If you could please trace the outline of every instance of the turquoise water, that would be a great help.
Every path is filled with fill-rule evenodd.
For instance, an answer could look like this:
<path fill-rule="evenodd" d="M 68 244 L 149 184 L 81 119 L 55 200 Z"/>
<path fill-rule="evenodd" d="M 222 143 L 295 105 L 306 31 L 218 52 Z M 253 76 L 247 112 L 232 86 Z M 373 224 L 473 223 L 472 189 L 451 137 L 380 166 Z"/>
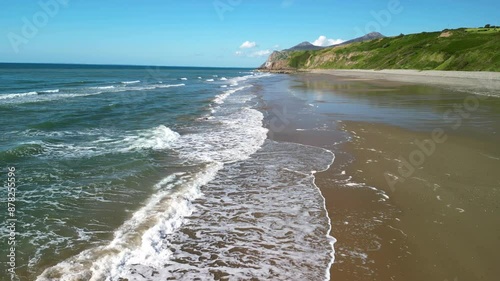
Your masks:
<path fill-rule="evenodd" d="M 332 154 L 324 150 L 268 141 L 263 123 L 264 115 L 259 109 L 259 94 L 273 75 L 256 73 L 248 69 L 236 69 L 55 65 L 0 64 L 0 161 L 3 182 L 7 179 L 7 167 L 15 167 L 17 184 L 16 203 L 16 280 L 114 280 L 152 276 L 189 280 L 197 276 L 213 277 L 219 272 L 240 278 L 251 275 L 267 278 L 299 274 L 321 277 L 331 262 L 332 242 L 326 235 L 329 225 L 321 196 L 315 188 L 311 171 L 325 169 L 331 164 Z M 291 237 L 285 242 L 278 237 L 289 235 L 286 226 L 303 233 L 303 220 L 311 222 L 306 233 Z M 9 253 L 6 242 L 10 231 L 2 224 L 1 233 L 3 258 Z M 0 212 L 2 221 L 8 220 L 6 208 L 7 189 L 3 188 L 0 193 L 5 211 Z M 291 165 L 302 177 L 276 168 L 276 164 Z M 248 205 L 246 200 L 229 194 L 243 194 L 250 188 L 254 189 Z M 297 187 L 297 197 L 290 194 L 291 190 L 277 190 L 276 186 Z M 298 259 L 295 272 L 287 269 L 293 259 Z M 284 252 L 277 250 L 288 242 L 291 246 Z M 237 235 L 234 246 L 225 238 Z M 0 270 L 5 273 L 9 265 L 3 261 Z M 216 243 L 216 231 L 225 244 Z M 269 187 L 277 193 L 272 196 L 267 195 Z M 294 256 L 293 245 L 301 245 Z M 258 214 L 268 212 L 266 219 Z"/>

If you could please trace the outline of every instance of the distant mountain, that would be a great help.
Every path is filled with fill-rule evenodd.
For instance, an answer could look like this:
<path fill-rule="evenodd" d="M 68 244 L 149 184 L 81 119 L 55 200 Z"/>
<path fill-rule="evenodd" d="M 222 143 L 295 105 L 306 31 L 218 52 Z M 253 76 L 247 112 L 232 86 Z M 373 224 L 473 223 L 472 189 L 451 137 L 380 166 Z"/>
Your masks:
<path fill-rule="evenodd" d="M 357 38 L 350 40 L 346 41 L 340 44 L 334 46 L 336 46 L 345 45 L 353 43 L 362 42 L 377 39 L 383 38 L 387 37 L 378 32 L 373 32 Z"/>
<path fill-rule="evenodd" d="M 367 41 L 375 39 L 384 38 L 385 36 L 378 32 L 373 32 L 360 37 L 356 38 L 342 43 L 330 46 L 325 47 L 313 45 L 312 43 L 305 41 L 295 46 L 288 49 L 282 50 L 286 52 L 293 51 L 304 51 L 319 50 L 333 47 L 343 45 L 359 42 Z"/>
<path fill-rule="evenodd" d="M 319 50 L 325 48 L 311 44 L 310 42 L 305 41 L 291 48 L 283 50 L 284 51 L 302 51 L 315 50 Z"/>
<path fill-rule="evenodd" d="M 316 46 L 309 42 L 305 41 L 293 47 L 279 51 L 275 51 L 270 55 L 268 59 L 259 69 L 266 70 L 275 70 L 281 72 L 285 72 L 292 71 L 294 67 L 289 66 L 289 62 L 290 54 L 301 51 L 314 51 L 321 50 L 329 48 L 334 48 L 338 46 L 345 45 L 352 43 L 361 42 L 367 41 L 375 39 L 384 38 L 385 36 L 377 32 L 372 32 L 361 37 L 350 40 L 337 45 L 330 46 L 326 47 Z"/>

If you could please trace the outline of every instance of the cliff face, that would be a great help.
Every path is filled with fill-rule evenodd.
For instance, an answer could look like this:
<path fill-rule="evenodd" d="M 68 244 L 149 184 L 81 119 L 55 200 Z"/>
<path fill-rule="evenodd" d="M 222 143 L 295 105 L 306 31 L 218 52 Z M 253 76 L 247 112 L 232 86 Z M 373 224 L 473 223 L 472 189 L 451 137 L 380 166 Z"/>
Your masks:
<path fill-rule="evenodd" d="M 295 68 L 289 66 L 289 60 L 291 51 L 274 51 L 269 57 L 267 60 L 259 69 L 262 70 L 274 72 L 284 72 L 293 71 L 294 69 Z"/>
<path fill-rule="evenodd" d="M 306 56 L 311 52 L 326 50 L 356 42 L 362 42 L 366 41 L 386 37 L 381 34 L 374 32 L 358 38 L 350 40 L 338 45 L 326 47 L 315 46 L 309 42 L 303 42 L 291 48 L 280 51 L 276 51 L 272 53 L 264 64 L 259 67 L 259 70 L 263 71 L 276 72 L 282 72 L 286 73 L 296 71 L 299 66 L 294 62 L 297 61 L 296 56 L 299 54 L 305 54 Z M 308 67 L 313 65 L 308 60 L 307 64 Z"/>
<path fill-rule="evenodd" d="M 321 50 L 325 47 L 316 46 L 308 42 L 303 42 L 293 47 L 280 51 L 275 51 L 271 54 L 267 60 L 259 69 L 272 72 L 286 72 L 295 71 L 295 67 L 290 66 L 289 62 L 291 54 L 298 51 L 312 51 Z"/>

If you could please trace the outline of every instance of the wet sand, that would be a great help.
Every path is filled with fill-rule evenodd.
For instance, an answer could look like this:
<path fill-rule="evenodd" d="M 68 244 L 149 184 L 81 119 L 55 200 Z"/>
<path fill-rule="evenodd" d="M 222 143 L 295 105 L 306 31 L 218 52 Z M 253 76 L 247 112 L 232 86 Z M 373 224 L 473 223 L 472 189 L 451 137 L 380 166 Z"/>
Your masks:
<path fill-rule="evenodd" d="M 276 87 L 263 96 L 266 106 L 268 128 L 272 139 L 318 146 L 332 150 L 336 156 L 335 162 L 328 171 L 316 175 L 316 182 L 326 200 L 327 209 L 332 222 L 332 235 L 338 240 L 335 245 L 336 259 L 331 269 L 331 280 L 495 280 L 500 273 L 496 251 L 500 248 L 500 175 L 500 98 L 474 95 L 457 85 L 454 89 L 415 84 L 398 81 L 360 79 L 318 74 L 299 74 L 276 80 Z"/>

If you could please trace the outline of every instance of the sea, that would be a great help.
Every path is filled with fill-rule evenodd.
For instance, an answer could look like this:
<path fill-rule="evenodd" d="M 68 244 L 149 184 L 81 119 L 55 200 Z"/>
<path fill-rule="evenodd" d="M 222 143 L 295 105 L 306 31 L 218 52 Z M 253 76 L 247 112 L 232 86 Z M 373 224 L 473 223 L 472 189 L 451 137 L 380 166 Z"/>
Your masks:
<path fill-rule="evenodd" d="M 331 224 L 325 208 L 325 201 L 315 183 L 314 173 L 328 169 L 334 160 L 334 154 L 327 149 L 268 139 L 267 112 L 260 98 L 276 75 L 255 72 L 251 69 L 39 64 L 0 64 L 0 175 L 1 181 L 0 280 L 329 280 L 329 270 L 334 260 L 334 238 L 329 235 Z M 10 178 L 15 178 L 15 195 L 7 188 Z M 13 246 L 15 255 L 14 265 L 10 256 Z"/>

